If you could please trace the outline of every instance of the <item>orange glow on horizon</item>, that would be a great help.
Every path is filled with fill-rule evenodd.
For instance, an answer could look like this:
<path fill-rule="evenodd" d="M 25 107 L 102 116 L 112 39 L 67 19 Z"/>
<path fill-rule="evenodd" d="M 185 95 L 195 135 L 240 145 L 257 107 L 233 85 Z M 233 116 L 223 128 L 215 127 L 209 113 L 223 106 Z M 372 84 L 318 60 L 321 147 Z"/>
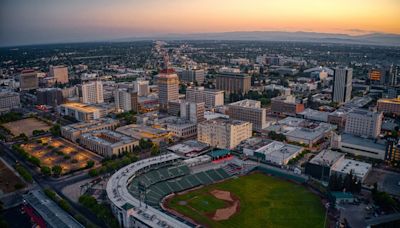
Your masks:
<path fill-rule="evenodd" d="M 140 2 L 140 7 L 131 2 L 126 2 L 122 4 L 112 5 L 113 11 L 108 7 L 101 7 L 97 10 L 89 11 L 85 17 L 92 26 L 107 26 L 133 30 L 138 29 L 150 32 L 171 33 L 221 32 L 226 31 L 263 31 L 268 30 L 293 31 L 334 32 L 352 34 L 358 34 L 374 32 L 396 33 L 400 35 L 400 1 L 394 0 L 325 0 L 321 1 L 313 0 L 281 0 L 277 1 L 263 0 L 250 0 L 246 1 L 234 0 L 221 0 L 217 1 L 207 0 L 192 0 L 188 1 L 180 0 L 153 0 L 155 1 Z"/>

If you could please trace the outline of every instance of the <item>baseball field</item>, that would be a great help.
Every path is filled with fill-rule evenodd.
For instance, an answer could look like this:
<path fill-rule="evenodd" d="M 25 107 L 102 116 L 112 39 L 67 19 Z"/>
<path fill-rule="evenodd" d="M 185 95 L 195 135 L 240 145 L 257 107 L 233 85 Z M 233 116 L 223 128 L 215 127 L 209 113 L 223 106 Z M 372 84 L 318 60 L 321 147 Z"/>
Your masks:
<path fill-rule="evenodd" d="M 166 201 L 165 206 L 169 209 L 179 214 L 184 216 L 197 223 L 207 227 L 317 227 L 323 227 L 324 224 L 325 210 L 318 196 L 310 192 L 303 186 L 260 173 L 256 173 L 245 176 L 239 177 L 174 196 Z"/>

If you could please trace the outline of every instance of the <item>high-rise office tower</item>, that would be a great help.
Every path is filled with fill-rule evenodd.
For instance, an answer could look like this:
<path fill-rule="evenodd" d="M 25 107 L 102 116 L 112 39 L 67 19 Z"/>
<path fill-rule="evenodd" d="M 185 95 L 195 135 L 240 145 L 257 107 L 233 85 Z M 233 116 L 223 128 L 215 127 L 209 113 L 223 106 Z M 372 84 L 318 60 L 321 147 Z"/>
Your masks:
<path fill-rule="evenodd" d="M 91 104 L 102 103 L 104 102 L 103 91 L 103 86 L 101 81 L 92 81 L 94 82 L 87 83 L 80 86 L 80 90 L 79 92 L 80 98 L 82 103 L 87 103 Z"/>
<path fill-rule="evenodd" d="M 178 100 L 179 98 L 179 80 L 177 75 L 173 69 L 165 69 L 160 71 L 160 72 L 157 76 L 157 83 L 159 91 L 159 98 L 160 110 L 167 111 L 168 109 L 168 102 L 171 101 Z"/>
<path fill-rule="evenodd" d="M 332 95 L 332 101 L 340 103 L 344 103 L 348 102 L 351 98 L 352 86 L 352 78 L 353 70 L 352 68 L 348 68 L 336 67 L 334 71 L 334 77 Z"/>
<path fill-rule="evenodd" d="M 62 84 L 68 83 L 69 79 L 68 78 L 68 68 L 65 66 L 50 66 L 49 69 L 49 75 L 50 77 L 54 77 L 55 81 Z"/>

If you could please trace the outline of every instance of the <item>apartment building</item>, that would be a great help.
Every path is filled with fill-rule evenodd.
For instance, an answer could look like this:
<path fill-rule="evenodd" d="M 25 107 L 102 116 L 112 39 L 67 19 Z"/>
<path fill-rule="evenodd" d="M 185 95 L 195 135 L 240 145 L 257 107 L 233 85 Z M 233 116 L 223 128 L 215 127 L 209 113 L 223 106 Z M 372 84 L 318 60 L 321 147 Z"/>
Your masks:
<path fill-rule="evenodd" d="M 382 120 L 383 116 L 382 112 L 372 112 L 367 110 L 361 109 L 356 109 L 349 112 L 346 119 L 345 133 L 351 134 L 353 135 L 366 137 L 371 138 L 377 138 L 381 131 Z"/>
<path fill-rule="evenodd" d="M 281 97 L 276 97 L 271 99 L 271 111 L 273 114 L 287 116 L 295 116 L 299 113 L 304 111 L 304 104 L 300 103 L 297 102 L 295 97 L 293 96 L 279 96 Z"/>
<path fill-rule="evenodd" d="M 225 149 L 233 149 L 243 141 L 251 137 L 252 135 L 252 123 L 238 120 L 234 120 L 222 118 L 218 118 L 216 119 L 210 120 L 199 123 L 197 127 L 197 140 L 208 144 L 214 147 Z"/>
<path fill-rule="evenodd" d="M 236 102 L 232 103 L 228 105 L 228 114 L 230 118 L 238 120 L 246 121 L 252 123 L 253 129 L 253 130 L 258 131 L 259 131 L 267 127 L 266 116 L 266 109 L 262 108 L 261 107 L 261 103 L 262 102 L 253 100 L 245 99 L 247 100 L 243 100 Z"/>
<path fill-rule="evenodd" d="M 248 92 L 250 90 L 251 86 L 251 76 L 246 74 L 222 72 L 220 72 L 216 77 L 216 89 L 220 90 L 224 90 L 227 94 L 235 93 L 236 94 L 244 94 Z"/>

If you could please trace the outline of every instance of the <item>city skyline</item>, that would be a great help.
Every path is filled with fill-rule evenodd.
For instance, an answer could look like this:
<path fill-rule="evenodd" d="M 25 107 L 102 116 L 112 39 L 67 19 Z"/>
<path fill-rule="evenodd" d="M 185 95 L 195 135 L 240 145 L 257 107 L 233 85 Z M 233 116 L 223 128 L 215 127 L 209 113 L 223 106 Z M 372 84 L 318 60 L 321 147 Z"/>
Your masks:
<path fill-rule="evenodd" d="M 90 0 L 80 1 L 10 1 L 6 0 L 1 2 L 0 39 L 1 46 L 47 43 L 82 42 L 112 40 L 124 38 L 158 36 L 169 34 L 213 33 L 218 32 L 247 31 L 283 31 L 292 32 L 299 31 L 325 33 L 336 33 L 354 35 L 377 33 L 400 34 L 400 16 L 397 12 L 400 6 L 400 2 L 393 0 L 376 1 L 372 0 L 363 1 L 357 0 L 341 1 L 317 1 L 305 0 L 301 1 L 285 0 L 277 2 L 269 1 L 251 0 L 244 3 L 236 0 L 232 1 L 220 1 L 216 4 L 211 1 L 183 1 L 179 0 L 171 1 L 160 0 L 142 1 L 94 1 Z"/>

